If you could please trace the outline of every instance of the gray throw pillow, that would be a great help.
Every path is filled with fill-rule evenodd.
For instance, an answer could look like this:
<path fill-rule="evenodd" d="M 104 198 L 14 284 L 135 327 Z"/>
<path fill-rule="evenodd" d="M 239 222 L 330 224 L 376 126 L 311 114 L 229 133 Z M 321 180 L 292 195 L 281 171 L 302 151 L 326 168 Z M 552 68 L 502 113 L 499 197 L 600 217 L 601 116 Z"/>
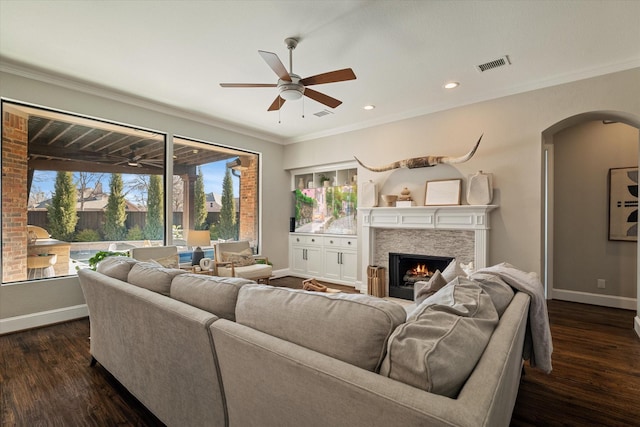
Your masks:
<path fill-rule="evenodd" d="M 445 286 L 447 282 L 442 275 L 437 269 L 428 282 L 419 285 L 420 282 L 416 282 L 414 286 L 414 301 L 416 305 L 420 305 L 425 299 L 434 294 L 439 290 Z"/>
<path fill-rule="evenodd" d="M 433 393 L 455 398 L 480 359 L 498 321 L 498 316 L 490 297 L 477 283 L 459 277 L 430 297 L 411 314 L 405 323 L 399 326 L 388 340 L 387 354 L 382 364 L 380 374 Z"/>
<path fill-rule="evenodd" d="M 499 317 L 501 317 L 513 298 L 514 294 L 514 289 L 501 278 L 498 275 L 489 273 L 473 273 L 470 278 L 476 282 L 488 293 L 491 298 L 498 313 Z"/>

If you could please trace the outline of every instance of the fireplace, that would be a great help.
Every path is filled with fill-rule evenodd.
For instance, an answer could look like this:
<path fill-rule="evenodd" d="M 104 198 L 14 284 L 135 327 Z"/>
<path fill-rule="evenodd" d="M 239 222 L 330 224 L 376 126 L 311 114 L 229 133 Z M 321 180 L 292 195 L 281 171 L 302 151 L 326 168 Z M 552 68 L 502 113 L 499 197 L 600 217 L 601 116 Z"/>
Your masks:
<path fill-rule="evenodd" d="M 367 277 L 367 270 L 371 265 L 385 266 L 389 265 L 389 253 L 447 254 L 463 263 L 473 262 L 474 268 L 479 269 L 487 266 L 489 244 L 490 218 L 489 213 L 498 207 L 494 205 L 482 206 L 461 205 L 457 206 L 416 206 L 404 208 L 383 207 L 359 208 L 358 212 L 362 217 L 362 231 L 361 238 L 362 256 L 361 261 L 362 277 Z M 390 269 L 386 269 L 385 283 L 389 284 L 391 280 L 388 275 Z M 363 293 L 367 293 L 367 283 L 359 285 Z"/>
<path fill-rule="evenodd" d="M 450 257 L 435 256 L 416 254 L 394 253 L 389 253 L 389 296 L 409 300 L 413 300 L 414 296 L 414 283 L 418 281 L 428 281 L 435 272 L 437 270 L 443 271 L 454 258 Z"/>

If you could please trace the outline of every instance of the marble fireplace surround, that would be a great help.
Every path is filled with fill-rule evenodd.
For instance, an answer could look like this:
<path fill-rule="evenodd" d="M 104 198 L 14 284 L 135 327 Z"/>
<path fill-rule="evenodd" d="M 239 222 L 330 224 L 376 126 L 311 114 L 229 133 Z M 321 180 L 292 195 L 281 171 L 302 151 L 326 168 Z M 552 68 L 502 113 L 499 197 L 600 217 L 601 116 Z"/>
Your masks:
<path fill-rule="evenodd" d="M 475 270 L 487 266 L 489 232 L 490 228 L 489 213 L 499 206 L 493 205 L 461 205 L 457 206 L 432 206 L 397 208 L 393 207 L 359 208 L 362 218 L 362 292 L 367 293 L 367 266 L 378 265 L 385 268 L 387 292 L 388 295 L 388 252 L 413 253 L 438 256 L 453 256 L 463 263 L 473 261 Z"/>

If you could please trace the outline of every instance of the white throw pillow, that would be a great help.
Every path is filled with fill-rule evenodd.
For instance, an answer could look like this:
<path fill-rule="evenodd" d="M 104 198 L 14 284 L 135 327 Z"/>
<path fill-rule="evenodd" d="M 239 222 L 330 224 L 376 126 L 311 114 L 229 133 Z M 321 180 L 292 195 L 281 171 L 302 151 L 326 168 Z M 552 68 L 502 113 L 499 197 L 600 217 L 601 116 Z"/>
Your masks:
<path fill-rule="evenodd" d="M 442 273 L 442 275 L 446 281 L 448 283 L 452 281 L 458 277 L 467 278 L 467 275 L 461 266 L 457 259 L 455 259 L 449 263 L 449 264 Z"/>

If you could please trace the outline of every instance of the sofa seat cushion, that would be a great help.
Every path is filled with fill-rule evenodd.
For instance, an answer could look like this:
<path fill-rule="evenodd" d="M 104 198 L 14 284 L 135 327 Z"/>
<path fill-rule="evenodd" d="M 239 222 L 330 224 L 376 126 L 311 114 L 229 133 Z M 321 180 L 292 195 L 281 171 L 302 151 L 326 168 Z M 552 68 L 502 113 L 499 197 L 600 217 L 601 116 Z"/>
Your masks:
<path fill-rule="evenodd" d="M 221 318 L 235 321 L 235 309 L 239 290 L 243 285 L 256 283 L 250 280 L 239 278 L 226 278 L 194 274 L 184 274 L 175 276 L 171 284 L 170 295 L 172 298 L 212 313 Z"/>
<path fill-rule="evenodd" d="M 377 372 L 385 354 L 387 340 L 396 327 L 404 322 L 406 317 L 405 310 L 398 304 L 382 299 L 360 294 L 329 294 L 260 285 L 247 285 L 240 288 L 236 310 L 236 319 L 238 323 L 362 368 L 371 371 Z"/>
<path fill-rule="evenodd" d="M 236 266 L 234 269 L 235 273 L 235 277 L 238 277 L 251 280 L 255 280 L 270 277 L 272 272 L 272 266 L 267 264 L 263 264 L 255 263 L 255 264 L 246 266 L 238 267 Z M 232 269 L 229 267 L 218 267 L 218 275 L 224 277 L 232 277 Z"/>
<path fill-rule="evenodd" d="M 138 261 L 132 258 L 124 256 L 110 256 L 105 258 L 97 264 L 96 271 L 113 278 L 126 282 L 128 278 L 128 275 L 131 269 Z"/>
<path fill-rule="evenodd" d="M 187 273 L 187 271 L 161 267 L 154 263 L 148 262 L 137 262 L 131 269 L 128 275 L 127 281 L 131 284 L 168 296 L 170 296 L 171 283 L 174 277 L 178 275 Z"/>
<path fill-rule="evenodd" d="M 476 283 L 468 279 L 458 277 L 435 294 L 428 298 L 411 313 L 406 323 L 398 327 L 389 340 L 387 354 L 381 368 L 381 374 L 426 391 L 450 397 L 456 397 L 481 356 L 498 322 L 498 315 L 488 294 Z"/>

